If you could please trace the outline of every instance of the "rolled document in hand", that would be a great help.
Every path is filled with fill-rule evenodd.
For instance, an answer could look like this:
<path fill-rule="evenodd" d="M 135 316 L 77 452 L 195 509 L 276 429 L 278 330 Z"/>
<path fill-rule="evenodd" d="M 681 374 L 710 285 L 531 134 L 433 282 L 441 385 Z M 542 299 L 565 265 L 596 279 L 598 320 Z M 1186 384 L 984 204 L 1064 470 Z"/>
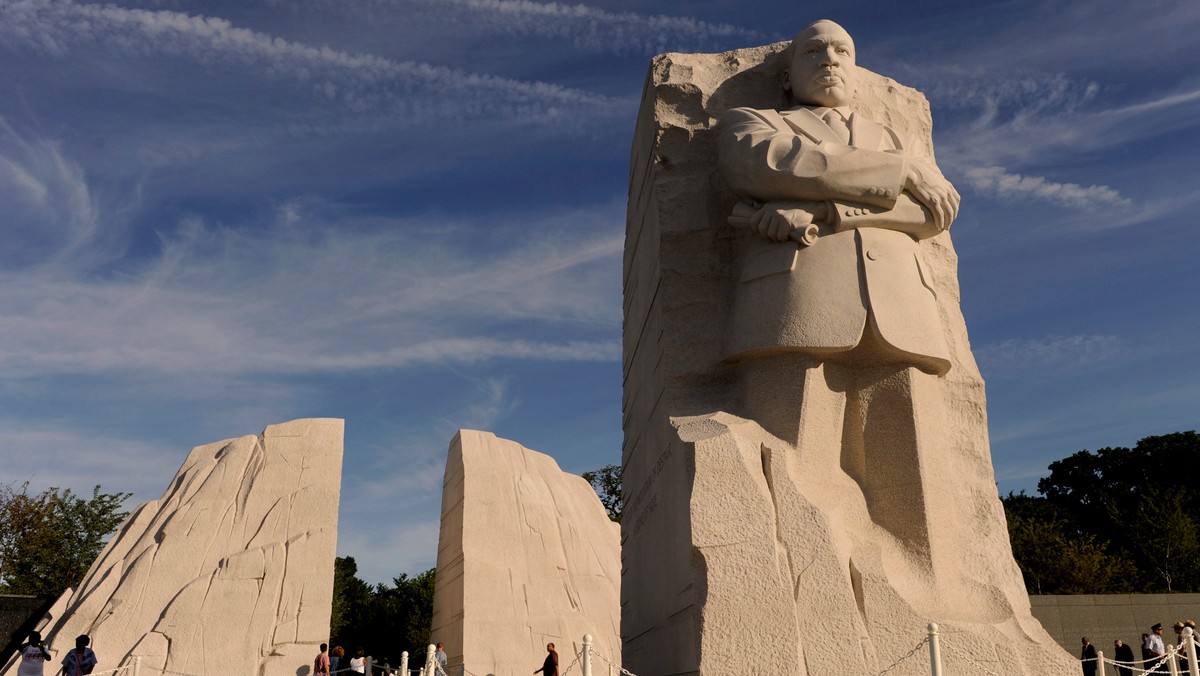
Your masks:
<path fill-rule="evenodd" d="M 727 221 L 730 226 L 741 228 L 750 228 L 753 216 L 761 206 L 745 200 L 736 203 L 732 212 Z M 801 246 L 810 246 L 816 242 L 819 236 L 819 227 L 812 222 L 803 227 L 793 229 L 789 235 L 789 239 Z"/>

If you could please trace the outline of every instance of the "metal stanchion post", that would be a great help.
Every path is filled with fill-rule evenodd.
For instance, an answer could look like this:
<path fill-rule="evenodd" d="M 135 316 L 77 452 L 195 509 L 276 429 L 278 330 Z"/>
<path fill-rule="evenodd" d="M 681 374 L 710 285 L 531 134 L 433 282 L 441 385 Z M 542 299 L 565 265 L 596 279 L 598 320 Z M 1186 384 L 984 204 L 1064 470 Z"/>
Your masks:
<path fill-rule="evenodd" d="M 1195 631 L 1190 627 L 1185 627 L 1183 631 L 1184 644 L 1188 661 L 1188 666 L 1189 676 L 1200 676 L 1200 664 L 1198 664 Z"/>
<path fill-rule="evenodd" d="M 1177 659 L 1176 658 L 1177 653 L 1175 646 L 1170 646 L 1167 650 L 1168 659 L 1167 660 L 1168 671 L 1171 676 L 1180 676 Z"/>
<path fill-rule="evenodd" d="M 401 655 L 401 659 L 399 671 L 400 676 L 408 676 L 408 661 L 409 653 L 406 651 L 402 651 Z"/>
<path fill-rule="evenodd" d="M 1096 673 L 1100 676 L 1107 676 L 1107 670 L 1105 666 L 1104 655 L 1103 651 L 1097 651 L 1097 669 Z"/>
<path fill-rule="evenodd" d="M 134 656 L 132 662 L 133 660 L 132 672 L 132 676 L 140 676 L 141 656 Z"/>
<path fill-rule="evenodd" d="M 583 643 L 581 655 L 581 668 L 582 676 L 591 676 L 591 668 L 590 655 L 592 644 L 592 636 L 589 634 L 585 634 L 583 638 Z"/>
<path fill-rule="evenodd" d="M 423 673 L 427 676 L 435 676 L 435 656 L 436 646 L 430 643 L 427 647 L 427 654 Z"/>
<path fill-rule="evenodd" d="M 940 648 L 938 634 L 938 626 L 935 622 L 931 622 L 928 626 L 931 672 L 931 676 L 942 676 L 942 669 L 940 657 Z"/>

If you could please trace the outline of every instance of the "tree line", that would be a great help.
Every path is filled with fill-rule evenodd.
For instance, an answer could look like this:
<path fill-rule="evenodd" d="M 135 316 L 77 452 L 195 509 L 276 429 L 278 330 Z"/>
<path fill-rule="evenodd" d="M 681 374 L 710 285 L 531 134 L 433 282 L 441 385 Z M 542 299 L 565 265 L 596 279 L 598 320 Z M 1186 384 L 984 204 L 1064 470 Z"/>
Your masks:
<path fill-rule="evenodd" d="M 1200 437 L 1193 431 L 1143 438 L 1133 448 L 1115 447 L 1081 451 L 1049 465 L 1049 475 L 1038 481 L 1036 496 L 1012 492 L 1003 498 L 1014 555 L 1031 594 L 1155 593 L 1200 591 L 1200 528 L 1196 515 L 1200 514 Z"/>
<path fill-rule="evenodd" d="M 359 648 L 379 662 L 386 658 L 393 667 L 399 666 L 401 651 L 408 651 L 410 664 L 423 664 L 427 645 L 431 642 L 431 635 L 435 569 L 430 569 L 412 577 L 402 573 L 391 585 L 382 584 L 371 585 L 357 577 L 357 564 L 352 556 L 335 559 L 333 600 L 329 646 L 343 646 L 348 659 Z"/>

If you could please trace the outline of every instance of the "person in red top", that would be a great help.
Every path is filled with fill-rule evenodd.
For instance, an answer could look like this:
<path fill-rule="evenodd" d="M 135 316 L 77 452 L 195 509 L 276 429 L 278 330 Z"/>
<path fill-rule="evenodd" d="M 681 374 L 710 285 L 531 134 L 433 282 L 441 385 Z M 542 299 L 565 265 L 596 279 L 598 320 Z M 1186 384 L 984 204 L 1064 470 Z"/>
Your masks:
<path fill-rule="evenodd" d="M 330 661 L 327 652 L 328 646 L 324 642 L 320 646 L 320 652 L 314 660 L 313 672 L 314 676 L 330 676 Z"/>

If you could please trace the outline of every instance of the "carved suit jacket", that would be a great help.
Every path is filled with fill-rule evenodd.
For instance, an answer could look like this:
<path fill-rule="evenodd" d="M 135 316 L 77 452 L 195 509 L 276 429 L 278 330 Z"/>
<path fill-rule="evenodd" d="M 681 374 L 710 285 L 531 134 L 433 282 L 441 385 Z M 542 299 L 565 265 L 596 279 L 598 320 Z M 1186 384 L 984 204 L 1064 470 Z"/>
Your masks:
<path fill-rule="evenodd" d="M 869 337 L 896 361 L 942 376 L 951 368 L 934 290 L 917 241 L 939 233 L 929 212 L 902 189 L 908 157 L 900 137 L 892 130 L 855 113 L 849 117 L 850 141 L 846 143 L 809 109 L 802 107 L 787 111 L 735 108 L 721 117 L 718 147 L 720 169 L 737 196 L 759 202 L 808 200 L 827 202 L 835 216 L 813 245 L 805 247 L 792 242 L 776 243 L 752 234 L 743 238 L 739 279 L 726 351 L 727 358 L 782 352 L 802 352 L 823 358 L 851 351 L 861 343 L 871 315 L 878 333 Z"/>

